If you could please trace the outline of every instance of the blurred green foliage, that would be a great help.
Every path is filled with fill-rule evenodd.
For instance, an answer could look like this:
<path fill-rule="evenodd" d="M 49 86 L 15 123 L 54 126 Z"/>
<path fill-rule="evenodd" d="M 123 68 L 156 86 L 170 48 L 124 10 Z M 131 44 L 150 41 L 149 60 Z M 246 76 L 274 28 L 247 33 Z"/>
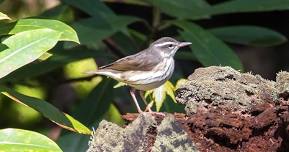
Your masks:
<path fill-rule="evenodd" d="M 7 0 L 0 3 L 0 34 L 1 38 L 0 53 L 0 93 L 17 102 L 12 102 L 4 96 L 0 96 L 0 121 L 1 128 L 12 127 L 32 129 L 38 131 L 44 126 L 50 131 L 44 116 L 61 127 L 76 132 L 71 132 L 63 130 L 57 139 L 57 143 L 63 151 L 72 152 L 81 152 L 86 150 L 89 136 L 76 133 L 90 134 L 90 128 L 96 128 L 99 122 L 104 119 L 120 124 L 124 123 L 120 114 L 136 111 L 127 92 L 127 87 L 112 88 L 118 83 L 116 81 L 99 76 L 95 77 L 87 76 L 84 72 L 97 69 L 98 65 L 102 65 L 127 55 L 135 53 L 147 47 L 149 43 L 161 36 L 168 36 L 183 40 L 193 42 L 189 49 L 180 50 L 176 56 L 177 61 L 187 61 L 185 66 L 177 66 L 174 74 L 170 82 L 155 90 L 147 92 L 146 96 L 149 101 L 156 105 L 153 110 L 171 112 L 183 112 L 183 106 L 175 103 L 174 91 L 180 84 L 185 82 L 183 68 L 191 67 L 192 62 L 197 62 L 205 66 L 217 65 L 230 66 L 239 70 L 245 70 L 239 58 L 227 42 L 235 44 L 259 47 L 268 47 L 278 45 L 287 42 L 286 37 L 272 29 L 256 26 L 248 25 L 226 26 L 206 29 L 197 23 L 201 20 L 209 20 L 217 15 L 236 13 L 280 11 L 289 9 L 289 0 L 231 0 L 212 4 L 205 0 L 98 0 L 41 0 L 37 1 Z M 27 135 L 31 136 L 31 142 L 59 150 L 55 144 L 36 134 L 24 131 Z M 151 16 L 143 18 L 138 16 L 133 12 L 120 13 L 126 7 L 145 8 L 151 12 Z M 17 134 L 21 134 L 23 130 L 9 130 L 15 134 L 15 140 L 7 141 L 12 143 L 16 141 Z M 6 135 L 7 130 L 0 130 L 0 140 Z M 0 144 L 0 151 L 4 148 L 9 148 L 9 144 Z M 36 142 L 41 139 L 46 142 Z M 146 106 L 142 102 L 142 107 Z"/>

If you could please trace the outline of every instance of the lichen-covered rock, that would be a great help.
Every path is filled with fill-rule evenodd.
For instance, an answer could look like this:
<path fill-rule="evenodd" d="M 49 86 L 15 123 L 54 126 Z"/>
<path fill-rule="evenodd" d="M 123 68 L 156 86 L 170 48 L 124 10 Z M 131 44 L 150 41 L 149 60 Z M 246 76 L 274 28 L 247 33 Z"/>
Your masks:
<path fill-rule="evenodd" d="M 278 92 L 278 97 L 282 97 L 284 100 L 288 100 L 289 96 L 289 72 L 281 71 L 283 72 L 279 72 L 277 75 L 276 80 L 276 88 Z"/>
<path fill-rule="evenodd" d="M 139 115 L 132 123 L 124 128 L 122 128 L 112 123 L 106 121 L 102 121 L 99 125 L 98 129 L 94 132 L 89 143 L 89 148 L 86 152 L 144 152 L 148 151 L 157 152 L 165 152 L 169 151 L 174 152 L 184 151 L 184 152 L 188 151 L 192 152 L 197 151 L 194 145 L 186 132 L 185 132 L 180 124 L 176 122 L 173 115 L 169 115 L 164 118 L 159 125 L 152 115 L 147 113 Z"/>
<path fill-rule="evenodd" d="M 152 152 L 196 152 L 197 150 L 188 135 L 184 130 L 181 125 L 177 122 L 176 121 L 173 115 L 167 115 L 161 123 L 157 128 L 157 134 L 156 139 L 154 145 L 152 149 Z"/>
<path fill-rule="evenodd" d="M 253 75 L 249 73 L 245 73 L 243 74 L 229 67 L 211 66 L 212 67 L 202 68 L 196 69 L 194 73 L 188 78 L 189 81 L 185 84 L 179 87 L 176 93 L 176 99 L 179 103 L 186 104 L 186 111 L 188 115 L 196 113 L 197 109 L 207 110 L 211 108 L 217 107 L 221 107 L 231 109 L 231 110 L 240 112 L 247 111 L 254 105 L 264 102 L 269 98 L 267 97 L 274 99 L 276 95 L 275 82 L 264 79 L 258 75 Z"/>
<path fill-rule="evenodd" d="M 149 140 L 147 136 L 148 132 L 151 128 L 156 127 L 156 121 L 155 121 L 153 116 L 149 114 L 144 113 L 144 114 L 139 115 L 139 117 L 129 125 L 125 128 L 122 128 L 112 123 L 105 121 L 105 120 L 101 122 L 98 128 L 94 133 L 89 144 L 89 148 L 86 152 L 124 152 L 133 151 L 137 152 L 146 151 L 146 150 L 149 146 L 148 145 L 148 140 Z"/>
<path fill-rule="evenodd" d="M 118 151 L 123 148 L 124 142 L 124 129 L 115 124 L 107 121 L 103 120 L 99 125 L 98 129 L 93 133 L 93 136 L 91 136 L 91 140 L 89 143 L 89 150 L 88 148 L 87 152 L 95 152 L 108 151 L 106 152 L 114 151 Z"/>

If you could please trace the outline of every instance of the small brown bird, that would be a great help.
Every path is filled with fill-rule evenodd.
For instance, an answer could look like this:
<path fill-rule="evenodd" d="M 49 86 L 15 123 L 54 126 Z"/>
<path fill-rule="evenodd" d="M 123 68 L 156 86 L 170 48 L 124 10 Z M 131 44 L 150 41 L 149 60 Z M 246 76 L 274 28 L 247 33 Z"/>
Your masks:
<path fill-rule="evenodd" d="M 112 78 L 116 80 L 124 83 L 132 87 L 134 89 L 130 89 L 130 93 L 136 106 L 139 113 L 143 112 L 142 111 L 137 101 L 135 94 L 135 90 L 139 90 L 139 92 L 143 100 L 145 101 L 144 95 L 144 91 L 155 89 L 165 83 L 172 76 L 174 69 L 174 60 L 173 58 L 177 50 L 182 47 L 187 46 L 191 44 L 190 42 L 180 42 L 172 38 L 168 37 L 164 37 L 159 39 L 154 42 L 146 49 L 136 54 L 131 55 L 120 59 L 110 64 L 101 67 L 96 71 L 90 71 L 89 74 L 95 74 L 104 75 Z M 146 108 L 149 112 L 151 107 Z"/>

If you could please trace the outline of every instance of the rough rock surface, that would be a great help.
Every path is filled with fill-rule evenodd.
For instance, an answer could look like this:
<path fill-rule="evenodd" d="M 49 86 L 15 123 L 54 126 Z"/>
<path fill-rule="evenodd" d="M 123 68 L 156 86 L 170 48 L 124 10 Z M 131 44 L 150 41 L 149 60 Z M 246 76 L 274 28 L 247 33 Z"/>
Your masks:
<path fill-rule="evenodd" d="M 249 73 L 242 74 L 239 72 L 229 67 L 224 67 L 212 66 L 212 67 L 196 69 L 194 73 L 188 78 L 189 81 L 178 89 L 176 99 L 179 103 L 186 104 L 186 110 L 187 114 L 192 114 L 196 113 L 196 110 L 201 108 L 204 110 L 208 110 L 214 108 L 221 108 L 225 107 L 237 112 L 247 112 L 254 105 L 264 102 L 264 99 L 272 101 L 276 95 L 275 82 L 266 80 L 258 75 L 255 76 Z"/>
<path fill-rule="evenodd" d="M 187 83 L 183 84 L 176 92 L 176 98 L 178 102 L 186 105 L 186 114 L 175 113 L 174 115 L 167 113 L 165 117 L 146 114 L 128 114 L 122 117 L 131 122 L 128 126 L 121 127 L 103 120 L 93 135 L 90 142 L 88 152 L 109 151 L 175 151 L 230 152 L 250 152 L 284 152 L 289 151 L 289 72 L 279 72 L 276 78 L 276 82 L 263 79 L 259 76 L 248 73 L 241 73 L 229 67 L 222 67 L 214 66 L 206 68 L 199 68 L 189 77 Z"/>
<path fill-rule="evenodd" d="M 182 128 L 175 120 L 174 116 L 169 114 L 164 118 L 158 119 L 158 117 L 154 118 L 151 114 L 144 113 L 133 119 L 135 119 L 132 123 L 124 128 L 122 128 L 112 123 L 105 121 L 105 120 L 101 122 L 98 128 L 94 133 L 89 144 L 89 148 L 86 152 L 141 152 L 145 151 L 160 152 L 169 151 L 173 152 L 186 151 L 194 151 L 195 147 L 186 132 Z"/>

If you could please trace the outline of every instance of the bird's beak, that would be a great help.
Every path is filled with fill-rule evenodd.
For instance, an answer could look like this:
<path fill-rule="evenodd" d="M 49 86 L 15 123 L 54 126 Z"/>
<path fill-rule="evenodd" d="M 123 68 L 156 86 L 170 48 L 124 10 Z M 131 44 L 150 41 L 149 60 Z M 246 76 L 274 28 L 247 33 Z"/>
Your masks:
<path fill-rule="evenodd" d="M 180 42 L 178 46 L 180 47 L 184 47 L 192 44 L 191 42 Z"/>

